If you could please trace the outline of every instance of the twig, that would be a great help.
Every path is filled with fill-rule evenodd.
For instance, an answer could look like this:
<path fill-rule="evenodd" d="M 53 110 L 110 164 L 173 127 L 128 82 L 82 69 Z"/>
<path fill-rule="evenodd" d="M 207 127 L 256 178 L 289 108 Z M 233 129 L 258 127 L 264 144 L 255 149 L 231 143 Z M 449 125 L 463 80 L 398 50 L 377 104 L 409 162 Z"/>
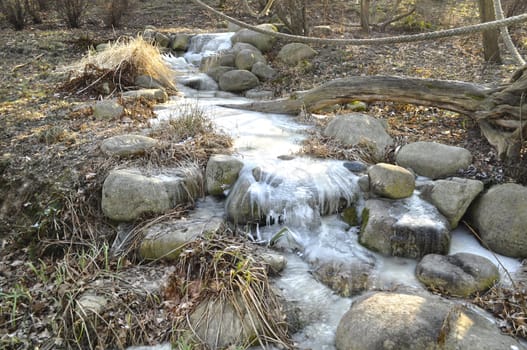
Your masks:
<path fill-rule="evenodd" d="M 389 19 L 379 24 L 378 25 L 381 32 L 385 32 L 386 26 L 387 26 L 392 23 L 400 20 L 411 15 L 412 13 L 416 11 L 416 7 L 413 7 L 409 12 L 398 15 L 391 19 Z"/>
<path fill-rule="evenodd" d="M 44 56 L 44 53 L 37 55 L 33 60 L 32 60 L 28 62 L 21 64 L 18 65 L 13 68 L 13 72 L 28 65 L 29 65 L 34 62 L 38 60 Z"/>

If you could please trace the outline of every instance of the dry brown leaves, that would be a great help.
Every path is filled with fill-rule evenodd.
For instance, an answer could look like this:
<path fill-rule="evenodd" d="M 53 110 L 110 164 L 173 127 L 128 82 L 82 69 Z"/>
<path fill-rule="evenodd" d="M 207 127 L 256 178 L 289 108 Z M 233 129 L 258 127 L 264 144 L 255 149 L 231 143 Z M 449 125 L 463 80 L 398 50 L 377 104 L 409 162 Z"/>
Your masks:
<path fill-rule="evenodd" d="M 502 332 L 518 337 L 527 338 L 527 286 L 521 281 L 516 287 L 508 288 L 496 285 L 484 294 L 475 298 L 473 303 L 492 313 L 499 320 L 498 325 Z"/>

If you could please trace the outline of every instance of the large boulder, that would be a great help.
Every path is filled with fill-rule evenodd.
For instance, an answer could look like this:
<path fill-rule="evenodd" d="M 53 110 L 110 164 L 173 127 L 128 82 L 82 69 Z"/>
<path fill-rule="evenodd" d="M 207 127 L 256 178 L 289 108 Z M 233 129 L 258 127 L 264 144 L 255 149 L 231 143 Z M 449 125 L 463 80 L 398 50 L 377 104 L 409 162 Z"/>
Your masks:
<path fill-rule="evenodd" d="M 254 46 L 263 52 L 269 51 L 273 46 L 276 40 L 276 38 L 270 35 L 265 34 L 249 30 L 250 29 L 241 29 L 233 35 L 231 39 L 233 44 L 240 42 L 250 44 Z M 257 27 L 263 29 L 276 32 L 277 30 L 275 26 L 271 24 L 262 24 Z"/>
<path fill-rule="evenodd" d="M 469 209 L 468 221 L 476 228 L 484 244 L 494 251 L 500 254 L 512 257 L 523 258 L 527 258 L 527 187 L 511 183 L 494 186 L 476 200 Z"/>
<path fill-rule="evenodd" d="M 277 57 L 286 64 L 290 66 L 295 66 L 302 61 L 313 57 L 318 53 L 308 45 L 301 43 L 289 43 L 284 46 L 279 52 Z"/>
<path fill-rule="evenodd" d="M 373 193 L 380 196 L 392 199 L 399 199 L 409 197 L 412 195 L 415 187 L 415 182 L 414 175 L 406 169 L 398 166 L 384 163 L 379 163 L 367 169 L 370 180 L 370 188 Z"/>
<path fill-rule="evenodd" d="M 190 166 L 176 169 L 159 169 L 154 172 L 147 173 L 138 169 L 120 169 L 111 171 L 104 182 L 102 190 L 102 200 L 101 204 L 103 212 L 108 218 L 118 221 L 132 221 L 147 213 L 162 213 L 180 204 L 185 204 L 202 195 L 203 181 L 201 171 L 196 167 Z"/>
<path fill-rule="evenodd" d="M 234 67 L 226 66 L 214 66 L 207 70 L 206 69 L 206 74 L 211 77 L 214 81 L 219 82 L 221 76 L 225 73 L 229 71 L 235 70 L 235 68 Z"/>
<path fill-rule="evenodd" d="M 415 142 L 403 146 L 396 155 L 396 163 L 406 168 L 410 168 L 419 175 L 425 176 L 433 179 L 444 178 L 448 176 L 454 175 L 461 169 L 468 167 L 472 161 L 472 156 L 469 151 L 463 148 L 441 144 L 433 142 Z"/>
<path fill-rule="evenodd" d="M 129 134 L 117 135 L 104 140 L 101 145 L 101 149 L 106 155 L 113 156 L 119 156 L 123 157 L 144 154 L 159 145 L 159 142 L 155 139 L 146 136 Z"/>
<path fill-rule="evenodd" d="M 500 333 L 496 325 L 482 313 L 436 296 L 428 295 L 414 295 L 399 293 L 378 292 L 361 297 L 355 301 L 340 321 L 336 334 L 336 349 L 341 350 L 371 350 L 394 349 L 437 350 L 453 350 L 458 349 L 471 350 L 519 349 L 525 348 L 511 337 Z"/>
<path fill-rule="evenodd" d="M 220 89 L 224 91 L 235 92 L 239 92 L 251 89 L 259 85 L 259 81 L 257 77 L 249 71 L 245 70 L 234 70 L 223 73 L 220 77 L 219 80 L 219 85 Z"/>
<path fill-rule="evenodd" d="M 205 175 L 207 192 L 212 195 L 221 196 L 234 184 L 238 177 L 239 173 L 243 166 L 243 162 L 235 157 L 227 155 L 221 155 L 217 154 L 210 157 L 206 167 Z"/>
<path fill-rule="evenodd" d="M 500 277 L 498 269 L 491 261 L 484 257 L 468 253 L 459 253 L 447 256 L 435 254 L 426 255 L 418 264 L 416 268 L 416 275 L 419 280 L 430 289 L 442 292 L 453 296 L 464 297 L 468 297 L 476 293 L 485 291 L 491 287 L 498 281 Z"/>
<path fill-rule="evenodd" d="M 247 49 L 243 49 L 236 55 L 235 60 L 235 68 L 242 70 L 251 70 L 254 64 L 258 62 L 266 63 L 266 59 L 262 54 L 257 51 Z"/>
<path fill-rule="evenodd" d="M 362 223 L 359 238 L 359 242 L 366 247 L 383 255 L 405 257 L 418 259 L 430 253 L 447 254 L 450 246 L 450 234 L 448 221 L 431 205 L 415 196 L 407 199 L 395 201 L 380 199 L 370 199 L 366 201 L 362 216 Z"/>
<path fill-rule="evenodd" d="M 277 73 L 273 68 L 263 62 L 255 62 L 251 69 L 251 72 L 257 76 L 261 81 L 266 81 L 271 79 L 275 77 Z"/>
<path fill-rule="evenodd" d="M 437 207 L 440 212 L 449 220 L 452 229 L 456 227 L 470 205 L 483 189 L 483 184 L 481 181 L 461 178 L 449 178 L 451 179 L 439 180 L 431 182 L 429 186 L 425 186 L 421 196 Z"/>
<path fill-rule="evenodd" d="M 184 218 L 169 220 L 158 223 L 148 227 L 144 233 L 144 238 L 141 243 L 139 251 L 142 258 L 148 260 L 155 260 L 159 259 L 174 260 L 178 258 L 185 245 L 199 237 L 205 234 L 218 232 L 222 228 L 224 223 L 223 216 L 223 204 L 210 199 L 204 202 L 198 202 L 197 208 Z"/>
<path fill-rule="evenodd" d="M 324 136 L 333 137 L 346 145 L 353 146 L 362 145 L 372 150 L 374 156 L 380 159 L 383 157 L 386 147 L 393 144 L 393 141 L 386 131 L 382 123 L 374 117 L 359 113 L 350 113 L 352 114 L 341 115 L 337 116 L 329 123 L 324 131 Z"/>

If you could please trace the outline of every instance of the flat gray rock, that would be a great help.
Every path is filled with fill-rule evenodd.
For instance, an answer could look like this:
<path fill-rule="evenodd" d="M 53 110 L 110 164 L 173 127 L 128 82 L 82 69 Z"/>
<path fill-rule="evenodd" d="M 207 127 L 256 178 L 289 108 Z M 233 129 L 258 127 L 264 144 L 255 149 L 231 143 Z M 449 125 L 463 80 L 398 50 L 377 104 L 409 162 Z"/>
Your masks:
<path fill-rule="evenodd" d="M 452 146 L 431 142 L 415 142 L 403 146 L 396 155 L 396 163 L 401 166 L 412 169 L 419 175 L 425 176 L 433 179 L 444 178 L 456 174 L 461 169 L 467 168 L 472 163 L 472 156 L 470 152 L 463 148 Z"/>
<path fill-rule="evenodd" d="M 104 140 L 101 145 L 101 149 L 107 156 L 130 156 L 143 154 L 157 146 L 159 144 L 157 140 L 152 138 L 140 135 L 124 134 L 126 135 L 118 135 Z"/>
<path fill-rule="evenodd" d="M 454 296 L 461 297 L 469 297 L 477 292 L 484 292 L 498 282 L 500 277 L 498 269 L 491 261 L 484 257 L 468 253 L 458 253 L 448 256 L 433 254 L 426 255 L 418 264 L 416 268 L 416 275 L 419 280 L 430 289 Z"/>
<path fill-rule="evenodd" d="M 149 173 L 143 170 L 135 169 L 121 169 L 111 171 L 103 183 L 101 206 L 106 217 L 118 221 L 132 221 L 147 213 L 161 214 L 179 204 L 185 204 L 201 195 L 203 191 L 203 181 L 201 171 L 195 167 L 190 167 L 171 169 L 158 169 Z"/>

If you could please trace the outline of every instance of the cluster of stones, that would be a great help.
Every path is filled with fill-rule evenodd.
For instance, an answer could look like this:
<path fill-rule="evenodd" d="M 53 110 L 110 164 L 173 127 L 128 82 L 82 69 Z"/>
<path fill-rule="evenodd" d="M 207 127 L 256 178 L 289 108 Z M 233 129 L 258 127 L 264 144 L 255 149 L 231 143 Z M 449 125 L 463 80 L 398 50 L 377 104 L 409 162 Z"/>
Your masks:
<path fill-rule="evenodd" d="M 453 177 L 459 170 L 468 167 L 473 159 L 466 149 L 429 142 L 416 142 L 403 146 L 396 155 L 397 165 L 381 163 L 368 167 L 360 162 L 343 162 L 343 168 L 358 175 L 361 195 L 366 199 L 361 213 L 352 205 L 342 210 L 342 217 L 352 226 L 360 226 L 359 242 L 371 250 L 386 255 L 417 259 L 416 276 L 425 286 L 451 296 L 466 297 L 487 289 L 499 279 L 498 269 L 490 260 L 473 254 L 463 253 L 448 255 L 451 232 L 463 217 L 477 228 L 485 244 L 500 254 L 515 257 L 527 257 L 527 236 L 525 232 L 527 212 L 527 188 L 514 184 L 495 185 L 483 194 L 483 184 L 479 181 Z M 217 154 L 210 158 L 204 174 L 192 167 L 148 172 L 141 169 L 116 169 L 109 174 L 103 186 L 102 207 L 106 216 L 118 222 L 132 221 L 147 213 L 159 213 L 207 194 L 216 205 L 200 207 L 186 219 L 154 225 L 148 229 L 140 249 L 141 255 L 147 259 L 177 259 L 183 245 L 204 233 L 218 230 L 227 218 L 239 217 L 245 193 L 233 189 L 244 179 L 240 175 L 245 164 L 235 156 Z M 393 329 L 392 333 L 378 335 L 394 346 L 411 347 L 435 341 L 444 321 L 450 322 L 451 329 L 461 332 L 460 320 L 469 320 L 477 325 L 478 342 L 488 342 L 489 348 L 503 348 L 502 344 L 515 344 L 514 340 L 501 336 L 476 313 L 460 307 L 454 302 L 414 293 L 377 293 L 364 295 L 342 319 L 337 334 L 338 349 L 361 348 L 377 348 L 378 343 L 362 344 L 365 340 L 355 334 L 361 326 L 377 320 L 379 329 Z M 371 286 L 370 275 L 376 259 L 351 259 L 347 262 L 336 261 L 314 266 L 314 276 L 341 295 L 348 296 L 364 292 Z M 351 145 L 365 145 L 380 152 L 393 142 L 377 119 L 358 113 L 336 117 L 323 132 Z M 108 155 L 124 157 L 149 151 L 159 145 L 156 140 L 140 135 L 123 135 L 108 139 L 100 147 Z M 400 319 L 402 306 L 408 312 L 417 312 L 417 303 L 430 312 L 418 312 L 424 316 L 408 324 Z M 261 214 L 247 210 L 245 222 L 261 220 Z M 268 170 L 257 168 L 249 172 L 257 181 Z M 284 259 L 271 254 L 277 271 L 284 267 Z M 399 301 L 379 308 L 378 298 Z M 447 338 L 445 344 L 462 344 L 465 349 L 465 340 Z M 420 328 L 419 337 L 409 337 L 404 334 Z M 228 206 L 221 200 L 228 194 Z M 381 341 L 371 338 L 369 342 Z"/>
<path fill-rule="evenodd" d="M 359 177 L 360 197 L 366 200 L 360 208 L 350 200 L 347 207 L 339 209 L 342 217 L 350 226 L 359 227 L 359 242 L 369 249 L 383 255 L 411 258 L 419 261 L 415 272 L 419 281 L 429 288 L 450 296 L 467 297 L 487 289 L 499 280 L 499 270 L 490 260 L 470 253 L 448 255 L 452 231 L 463 218 L 477 229 L 484 244 L 500 254 L 521 258 L 527 257 L 527 188 L 514 184 L 495 185 L 483 193 L 483 182 L 455 177 L 459 170 L 468 167 L 472 161 L 471 153 L 464 149 L 430 142 L 416 142 L 401 147 L 396 156 L 396 164 L 378 163 L 369 167 L 359 162 L 342 163 L 343 168 Z M 248 180 L 240 175 L 246 164 L 236 157 L 218 154 L 210 158 L 205 173 L 190 165 L 176 169 L 118 169 L 111 171 L 103 185 L 102 210 L 107 217 L 118 222 L 132 222 L 146 213 L 159 213 L 209 194 L 208 205 L 199 207 L 184 220 L 175 220 L 149 226 L 139 252 L 146 259 L 177 259 L 183 246 L 203 233 L 220 230 L 226 217 L 241 224 L 260 221 L 263 213 L 244 203 L 243 182 Z M 337 349 L 380 349 L 384 348 L 447 349 L 455 348 L 478 349 L 519 348 L 514 339 L 504 336 L 483 316 L 450 300 L 419 292 L 373 292 L 362 295 L 340 321 L 336 338 Z M 207 61 L 202 68 L 225 90 L 236 92 L 245 91 L 255 86 L 230 87 L 229 77 L 234 74 L 245 76 L 254 75 L 257 81 L 273 77 L 262 53 L 267 49 L 251 39 L 255 33 L 241 29 L 233 38 L 233 49 Z M 364 114 L 354 113 L 335 117 L 324 131 L 325 136 L 337 138 L 346 145 L 365 147 L 379 160 L 393 141 L 380 121 Z M 341 295 L 350 296 L 369 290 L 375 261 L 373 257 L 350 257 L 349 262 L 333 261 L 313 266 L 313 275 Z M 158 140 L 138 135 L 123 135 L 106 140 L 101 146 L 102 151 L 111 156 L 125 157 L 148 152 L 159 145 Z M 226 346 L 239 340 L 239 335 L 234 332 L 215 333 L 209 344 L 222 344 Z M 216 319 L 213 323 L 243 327 L 239 315 L 234 314 Z M 286 261 L 279 255 L 268 253 L 267 257 L 274 270 L 280 272 Z M 254 168 L 248 172 L 257 182 L 267 170 Z M 206 301 L 190 318 L 200 318 L 204 308 L 211 308 Z M 176 36 L 165 43 L 174 49 L 175 42 L 185 42 Z M 197 335 L 208 341 L 210 335 L 206 328 Z M 255 79 L 236 78 L 237 84 Z M 264 67 L 270 74 L 266 77 L 260 71 Z M 161 39 L 153 32 L 155 42 Z M 245 334 L 250 339 L 255 334 Z M 227 206 L 223 200 L 227 196 Z"/>
<path fill-rule="evenodd" d="M 231 49 L 221 52 L 216 55 L 207 57 L 201 62 L 200 70 L 208 75 L 217 83 L 220 90 L 235 93 L 243 93 L 250 98 L 267 98 L 272 97 L 272 92 L 255 90 L 261 83 L 273 79 L 276 75 L 276 71 L 268 63 L 265 54 L 275 46 L 276 38 L 272 36 L 245 29 L 233 27 L 228 29 L 236 32 L 231 39 L 233 45 Z M 177 34 L 169 36 L 148 28 L 144 33 L 144 37 L 162 47 L 176 52 L 180 54 L 188 49 L 192 36 L 188 34 Z M 300 43 L 290 43 L 282 47 L 278 55 L 279 62 L 289 66 L 295 66 L 304 60 L 314 57 L 318 53 L 307 45 Z M 278 31 L 277 27 L 272 24 L 260 24 L 260 28 L 271 31 Z M 194 81 L 187 81 L 190 87 L 200 89 L 201 84 Z M 183 80 L 181 83 L 186 84 Z"/>

